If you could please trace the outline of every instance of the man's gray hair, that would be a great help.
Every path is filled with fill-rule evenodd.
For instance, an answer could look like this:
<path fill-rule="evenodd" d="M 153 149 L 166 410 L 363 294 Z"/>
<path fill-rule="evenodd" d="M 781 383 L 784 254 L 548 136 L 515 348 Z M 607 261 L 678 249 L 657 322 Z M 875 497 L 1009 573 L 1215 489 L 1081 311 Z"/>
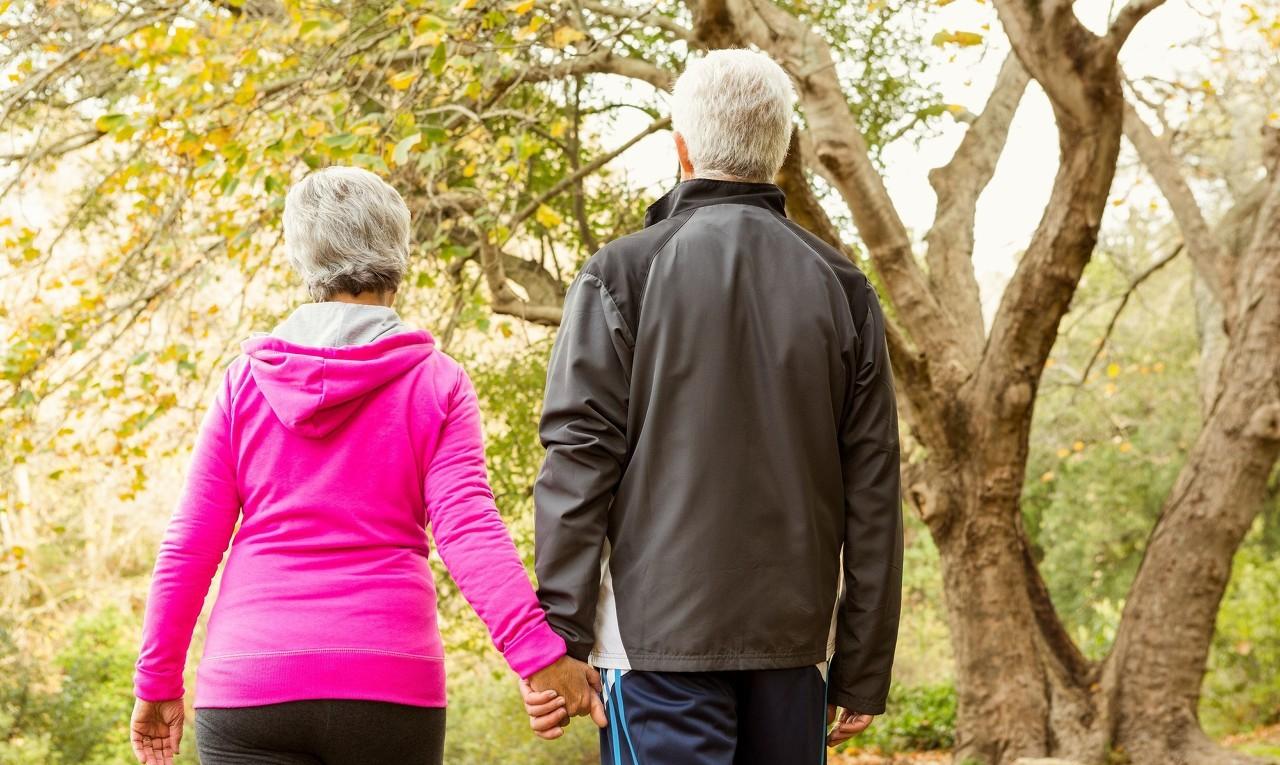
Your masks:
<path fill-rule="evenodd" d="M 402 197 L 394 188 L 369 171 L 352 167 L 333 166 L 310 173 L 290 189 L 286 198 L 284 213 L 285 250 L 291 264 L 302 278 L 312 299 L 325 302 L 338 293 L 386 292 L 397 289 L 408 268 L 410 213 Z"/>
<path fill-rule="evenodd" d="M 743 49 L 714 50 L 689 64 L 673 86 L 672 127 L 684 138 L 695 175 L 727 175 L 753 181 L 771 182 L 784 161 L 791 136 L 794 88 L 786 72 L 767 55 Z"/>

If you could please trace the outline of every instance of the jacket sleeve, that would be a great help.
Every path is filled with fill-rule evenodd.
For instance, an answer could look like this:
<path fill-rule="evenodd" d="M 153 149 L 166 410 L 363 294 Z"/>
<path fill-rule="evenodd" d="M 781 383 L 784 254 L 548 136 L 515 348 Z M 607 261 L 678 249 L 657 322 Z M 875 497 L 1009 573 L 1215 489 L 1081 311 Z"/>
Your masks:
<path fill-rule="evenodd" d="M 228 373 L 220 387 L 200 427 L 183 488 L 160 545 L 145 612 L 141 648 L 134 675 L 135 695 L 145 701 L 161 701 L 183 697 L 183 671 L 194 628 L 216 571 L 229 544 L 241 510 L 230 440 Z"/>
<path fill-rule="evenodd" d="M 903 545 L 902 516 L 900 494 L 900 453 L 894 388 L 886 344 L 884 318 L 874 293 L 868 284 L 867 312 L 860 322 L 858 340 L 852 364 L 855 378 L 841 431 L 841 447 L 846 512 L 843 554 L 844 594 L 837 613 L 836 648 L 830 675 L 831 700 L 834 704 L 859 713 L 876 714 L 884 712 L 897 638 L 900 611 Z"/>
<path fill-rule="evenodd" d="M 594 625 L 601 574 L 601 558 L 611 503 L 625 465 L 628 446 L 626 432 L 631 353 L 635 340 L 602 280 L 584 271 L 570 289 L 549 364 L 540 435 L 547 454 L 535 488 L 535 566 L 539 584 L 539 598 L 553 628 L 565 639 L 571 656 L 586 661 L 594 643 Z"/>
<path fill-rule="evenodd" d="M 487 477 L 480 412 L 474 387 L 461 369 L 449 399 L 446 420 L 425 475 L 424 496 L 431 529 L 441 558 L 462 594 L 486 626 L 496 646 L 514 672 L 525 679 L 565 655 L 564 641 L 550 629 L 537 601 L 525 567 L 500 516 Z"/>

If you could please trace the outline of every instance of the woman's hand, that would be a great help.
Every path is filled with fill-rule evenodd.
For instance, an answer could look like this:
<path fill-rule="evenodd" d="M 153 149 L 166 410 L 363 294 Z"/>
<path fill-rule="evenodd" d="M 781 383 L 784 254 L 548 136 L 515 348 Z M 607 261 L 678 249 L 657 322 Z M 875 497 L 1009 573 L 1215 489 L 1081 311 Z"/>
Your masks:
<path fill-rule="evenodd" d="M 174 758 L 179 752 L 179 744 L 182 736 L 185 711 L 182 698 L 154 703 L 137 698 L 131 720 L 131 740 L 133 751 L 139 762 L 148 765 L 172 765 Z"/>

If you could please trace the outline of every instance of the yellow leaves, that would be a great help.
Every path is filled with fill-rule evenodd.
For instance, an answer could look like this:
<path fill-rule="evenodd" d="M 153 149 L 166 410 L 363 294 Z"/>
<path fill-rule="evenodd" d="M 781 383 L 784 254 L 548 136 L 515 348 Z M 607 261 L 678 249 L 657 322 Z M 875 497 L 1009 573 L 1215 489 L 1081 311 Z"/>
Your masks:
<path fill-rule="evenodd" d="M 579 30 L 569 25 L 562 25 L 555 30 L 553 34 L 551 43 L 552 47 L 559 49 L 563 48 L 577 41 L 585 39 L 585 34 Z"/>
<path fill-rule="evenodd" d="M 1064 448 L 1059 448 L 1056 453 L 1059 458 L 1065 458 L 1071 455 L 1071 450 Z"/>
<path fill-rule="evenodd" d="M 523 0 L 509 6 L 510 10 L 519 15 L 523 15 L 532 11 L 535 5 L 535 0 Z"/>
<path fill-rule="evenodd" d="M 411 40 L 409 46 L 409 50 L 415 50 L 422 47 L 438 45 L 442 38 L 441 33 L 436 30 L 428 30 L 415 35 Z"/>
<path fill-rule="evenodd" d="M 206 141 L 212 144 L 215 148 L 220 149 L 226 145 L 231 139 L 231 132 L 229 128 L 225 127 L 221 127 L 210 132 L 206 137 Z"/>
<path fill-rule="evenodd" d="M 1082 452 L 1085 448 L 1085 443 L 1077 439 L 1072 445 L 1072 450 L 1075 452 Z"/>
<path fill-rule="evenodd" d="M 317 137 L 324 133 L 326 128 L 324 124 L 317 120 L 313 120 L 306 125 L 303 129 L 303 133 L 306 137 L 313 138 Z"/>
<path fill-rule="evenodd" d="M 1119 376 L 1121 372 L 1121 368 L 1118 363 L 1112 362 L 1106 366 L 1106 376 L 1113 379 Z"/>
<path fill-rule="evenodd" d="M 397 91 L 403 91 L 411 87 L 418 76 L 418 71 L 406 70 L 388 78 L 387 82 L 390 87 Z"/>
<path fill-rule="evenodd" d="M 1128 453 L 1132 451 L 1133 447 L 1132 443 L 1128 441 L 1124 441 L 1118 446 L 1118 450 L 1122 453 Z"/>
<path fill-rule="evenodd" d="M 106 114 L 97 118 L 94 123 L 97 130 L 104 133 L 110 133 L 119 129 L 125 125 L 128 120 L 127 116 L 123 114 Z"/>
<path fill-rule="evenodd" d="M 547 228 L 553 228 L 559 225 L 563 222 L 562 218 L 555 210 L 544 204 L 539 206 L 534 216 L 536 221 L 543 226 Z"/>
<path fill-rule="evenodd" d="M 548 133 L 554 138 L 560 138 L 564 136 L 567 131 L 567 121 L 563 119 L 557 119 L 551 126 Z"/>
<path fill-rule="evenodd" d="M 1269 113 L 1267 116 L 1266 120 L 1269 126 L 1274 127 L 1280 127 L 1280 109 Z"/>
<path fill-rule="evenodd" d="M 247 105 L 253 102 L 256 98 L 257 93 L 256 88 L 252 80 L 247 79 L 237 90 L 234 96 L 234 102 L 238 105 Z"/>
<path fill-rule="evenodd" d="M 1052 471 L 1047 471 L 1041 475 L 1040 480 L 1044 483 L 1048 483 L 1053 481 L 1055 477 L 1055 473 Z"/>
<path fill-rule="evenodd" d="M 476 162 L 472 159 L 463 169 L 463 176 L 467 178 L 474 177 L 477 169 Z"/>
<path fill-rule="evenodd" d="M 1241 6 L 1246 13 L 1246 17 L 1243 23 L 1247 26 L 1252 25 L 1260 21 L 1261 17 L 1256 8 L 1249 4 L 1245 3 Z"/>
<path fill-rule="evenodd" d="M 978 45 L 983 42 L 983 35 L 975 32 L 961 31 L 951 31 L 943 30 L 936 33 L 931 41 L 933 45 L 941 47 L 950 44 L 966 47 Z"/>

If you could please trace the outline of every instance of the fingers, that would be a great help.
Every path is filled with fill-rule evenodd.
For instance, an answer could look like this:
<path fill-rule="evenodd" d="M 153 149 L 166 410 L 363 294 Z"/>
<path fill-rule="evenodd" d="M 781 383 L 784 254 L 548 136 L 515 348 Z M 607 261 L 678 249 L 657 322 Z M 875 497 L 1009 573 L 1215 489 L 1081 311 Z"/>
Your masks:
<path fill-rule="evenodd" d="M 587 681 L 590 686 L 597 694 L 602 693 L 602 685 L 600 673 L 593 667 L 586 665 L 586 675 Z"/>
<path fill-rule="evenodd" d="M 133 753 L 141 765 L 145 765 L 146 761 L 146 755 L 143 748 L 143 742 L 141 734 L 135 730 L 131 733 L 131 744 Z"/>
<path fill-rule="evenodd" d="M 840 722 L 828 734 L 828 746 L 835 746 L 865 731 L 872 721 L 874 716 L 846 710 L 841 717 Z"/>
<path fill-rule="evenodd" d="M 538 716 L 531 716 L 530 721 L 531 728 L 536 732 L 547 732 L 554 729 L 563 727 L 562 723 L 569 717 L 563 709 L 559 709 L 547 714 Z"/>
<path fill-rule="evenodd" d="M 827 724 L 831 725 L 835 720 L 837 712 L 837 708 L 836 705 L 828 704 L 827 707 Z"/>
<path fill-rule="evenodd" d="M 170 735 L 167 743 L 170 751 L 170 757 L 176 757 L 180 752 L 180 742 L 182 737 L 184 726 L 180 723 L 170 726 Z"/>
<path fill-rule="evenodd" d="M 607 728 L 608 722 L 603 703 L 600 696 L 596 693 L 592 693 L 590 701 L 590 714 L 592 721 L 600 728 Z"/>
<path fill-rule="evenodd" d="M 552 695 L 550 700 L 542 703 L 530 703 L 530 697 L 525 697 L 525 705 L 526 713 L 531 717 L 541 717 L 556 713 L 558 718 L 564 710 L 567 701 L 562 697 Z"/>

